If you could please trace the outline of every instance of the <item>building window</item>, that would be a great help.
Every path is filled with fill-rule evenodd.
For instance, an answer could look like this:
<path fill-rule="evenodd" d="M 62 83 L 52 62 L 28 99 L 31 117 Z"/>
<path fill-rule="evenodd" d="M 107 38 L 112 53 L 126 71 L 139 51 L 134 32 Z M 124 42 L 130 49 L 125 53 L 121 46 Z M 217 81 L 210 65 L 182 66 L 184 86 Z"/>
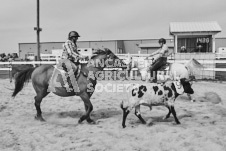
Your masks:
<path fill-rule="evenodd" d="M 124 53 L 123 52 L 123 49 L 122 48 L 118 48 L 118 49 L 117 53 L 120 54 Z"/>
<path fill-rule="evenodd" d="M 179 53 L 205 53 L 212 52 L 211 36 L 196 36 L 198 37 L 186 38 L 178 38 L 178 47 L 177 49 Z"/>

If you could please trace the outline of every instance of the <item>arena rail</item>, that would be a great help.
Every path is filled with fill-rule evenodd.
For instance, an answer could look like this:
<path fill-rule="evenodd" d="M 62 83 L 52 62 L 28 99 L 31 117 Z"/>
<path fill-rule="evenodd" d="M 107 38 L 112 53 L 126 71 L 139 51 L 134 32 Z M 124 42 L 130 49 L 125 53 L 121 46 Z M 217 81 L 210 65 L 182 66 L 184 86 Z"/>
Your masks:
<path fill-rule="evenodd" d="M 13 62 L 10 61 L 8 62 L 0 62 L 0 65 L 5 65 L 20 64 L 31 64 L 35 65 L 36 64 L 41 64 L 39 65 L 44 64 L 55 64 L 58 62 L 54 61 L 11 61 Z"/>
<path fill-rule="evenodd" d="M 6 71 L 4 70 L 8 71 L 11 71 L 13 69 L 11 68 L 0 68 L 0 71 Z"/>
<path fill-rule="evenodd" d="M 42 54 L 40 55 L 41 59 L 41 60 L 45 61 L 43 60 L 48 61 L 56 61 L 60 59 L 62 57 L 58 55 L 46 54 Z"/>
<path fill-rule="evenodd" d="M 12 65 L 13 65 L 32 64 L 33 66 L 37 65 L 48 64 L 57 64 L 59 60 L 59 57 L 55 55 L 49 54 L 44 54 L 46 55 L 42 55 L 42 57 L 43 61 L 14 61 L 4 62 L 0 62 L 0 64 L 2 67 L 2 68 L 0 67 L 0 71 L 9 71 L 9 78 L 10 76 L 10 72 L 12 69 Z M 215 54 L 216 56 L 216 58 L 211 60 L 199 58 L 199 60 L 197 57 L 197 61 L 198 61 L 206 67 L 203 70 L 203 72 L 207 71 L 208 72 L 214 73 L 219 72 L 226 72 L 226 68 L 222 67 L 220 68 L 216 68 L 216 64 L 226 64 L 226 60 L 218 59 L 223 57 L 224 56 L 219 57 L 219 54 Z M 131 54 L 127 53 L 129 54 L 114 54 L 117 56 L 121 59 L 125 61 L 125 63 L 128 63 L 131 59 L 134 60 L 144 57 L 149 57 L 147 58 L 151 60 L 151 57 L 148 56 L 151 54 Z M 175 56 L 174 54 L 168 57 L 168 62 L 173 63 L 185 63 L 193 56 L 190 56 L 195 54 L 191 54 L 187 53 L 187 59 L 175 59 L 174 60 Z M 103 70 L 123 70 L 120 68 L 106 68 Z M 136 71 L 138 70 L 137 68 L 133 68 L 132 71 Z M 81 63 L 86 63 L 83 61 L 81 61 Z M 133 74 L 132 72 L 129 74 Z"/>
<path fill-rule="evenodd" d="M 15 61 L 11 62 L 12 61 L 8 62 L 0 62 L 0 65 L 4 65 L 4 67 L 2 68 L 0 68 L 0 70 L 12 70 L 10 69 L 12 65 L 16 65 L 31 64 L 35 66 L 35 65 L 50 64 L 57 64 L 57 61 L 22 61 L 24 62 L 20 61 Z M 226 60 L 196 60 L 198 61 L 202 64 L 217 64 L 215 63 L 222 64 L 226 64 Z M 209 71 L 222 71 L 226 72 L 226 68 L 204 68 L 204 70 Z M 189 60 L 168 60 L 168 62 L 173 63 L 185 63 Z M 107 70 L 114 70 L 117 68 L 107 68 L 109 69 L 104 69 Z M 84 63 L 84 61 L 80 62 L 83 63 Z"/>

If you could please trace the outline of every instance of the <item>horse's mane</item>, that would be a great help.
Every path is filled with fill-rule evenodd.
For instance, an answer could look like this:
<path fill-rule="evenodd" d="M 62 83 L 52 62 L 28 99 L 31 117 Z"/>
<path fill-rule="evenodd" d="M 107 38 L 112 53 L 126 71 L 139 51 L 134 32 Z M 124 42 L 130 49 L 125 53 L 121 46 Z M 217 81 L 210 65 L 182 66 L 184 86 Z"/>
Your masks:
<path fill-rule="evenodd" d="M 112 52 L 110 49 L 106 48 L 103 49 L 105 50 L 100 49 L 94 50 L 96 51 L 92 54 L 95 54 L 91 56 L 91 59 L 94 59 L 97 55 L 101 55 L 113 53 Z"/>
<path fill-rule="evenodd" d="M 102 49 L 98 49 L 94 51 L 92 56 L 91 56 L 90 60 L 93 60 L 97 58 L 95 57 L 98 57 L 100 55 L 110 55 L 111 59 L 115 59 L 114 60 L 120 61 L 120 63 L 121 67 L 125 69 L 127 64 L 122 60 L 124 59 L 121 59 L 113 53 L 110 49 L 106 48 L 105 47 L 102 51 Z"/>

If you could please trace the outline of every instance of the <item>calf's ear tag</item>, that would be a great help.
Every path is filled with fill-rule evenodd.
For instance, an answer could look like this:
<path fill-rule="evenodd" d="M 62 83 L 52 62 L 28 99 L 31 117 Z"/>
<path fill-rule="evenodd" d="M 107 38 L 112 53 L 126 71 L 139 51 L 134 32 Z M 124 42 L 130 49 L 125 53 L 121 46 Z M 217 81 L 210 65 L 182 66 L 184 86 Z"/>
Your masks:
<path fill-rule="evenodd" d="M 182 85 L 179 81 L 175 81 L 172 83 L 174 83 L 176 90 L 178 94 L 183 94 L 184 93 L 184 89 Z"/>

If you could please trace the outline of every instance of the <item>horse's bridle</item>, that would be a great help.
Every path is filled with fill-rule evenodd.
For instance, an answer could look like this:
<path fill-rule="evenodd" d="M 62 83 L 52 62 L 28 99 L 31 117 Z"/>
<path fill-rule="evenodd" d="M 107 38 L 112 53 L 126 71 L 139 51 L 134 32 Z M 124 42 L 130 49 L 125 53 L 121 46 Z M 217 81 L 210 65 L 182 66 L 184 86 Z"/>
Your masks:
<path fill-rule="evenodd" d="M 113 61 L 116 60 L 112 57 L 114 57 L 114 54 L 112 53 L 110 54 L 105 54 L 106 56 L 106 58 L 104 58 L 105 61 L 109 59 L 112 59 Z M 102 68 L 98 66 L 97 68 L 94 64 L 94 66 L 95 68 L 100 69 Z M 90 60 L 92 60 L 91 58 Z M 98 54 L 97 53 L 97 55 L 98 55 Z"/>

